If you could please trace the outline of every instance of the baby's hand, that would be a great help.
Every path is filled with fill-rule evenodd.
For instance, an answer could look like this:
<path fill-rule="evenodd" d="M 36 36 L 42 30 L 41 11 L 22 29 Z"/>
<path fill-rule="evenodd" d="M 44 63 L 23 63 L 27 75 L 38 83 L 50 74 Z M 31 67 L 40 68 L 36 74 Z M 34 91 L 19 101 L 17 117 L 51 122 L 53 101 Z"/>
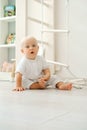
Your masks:
<path fill-rule="evenodd" d="M 20 87 L 16 87 L 16 88 L 12 90 L 14 91 L 24 91 L 26 89 L 21 86 Z"/>
<path fill-rule="evenodd" d="M 46 82 L 44 78 L 43 77 L 38 79 L 38 83 L 42 86 L 45 86 Z"/>

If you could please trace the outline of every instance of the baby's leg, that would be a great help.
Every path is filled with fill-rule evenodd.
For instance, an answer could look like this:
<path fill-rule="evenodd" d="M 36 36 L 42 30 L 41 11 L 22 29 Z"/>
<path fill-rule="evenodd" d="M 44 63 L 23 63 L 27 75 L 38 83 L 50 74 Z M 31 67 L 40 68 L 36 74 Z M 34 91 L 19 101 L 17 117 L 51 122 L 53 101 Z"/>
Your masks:
<path fill-rule="evenodd" d="M 36 82 L 32 84 L 29 89 L 45 89 L 46 87 L 47 86 L 42 86 L 37 82 Z"/>
<path fill-rule="evenodd" d="M 60 89 L 61 90 L 71 90 L 72 88 L 72 83 L 69 83 L 59 82 L 56 84 L 56 88 Z"/>

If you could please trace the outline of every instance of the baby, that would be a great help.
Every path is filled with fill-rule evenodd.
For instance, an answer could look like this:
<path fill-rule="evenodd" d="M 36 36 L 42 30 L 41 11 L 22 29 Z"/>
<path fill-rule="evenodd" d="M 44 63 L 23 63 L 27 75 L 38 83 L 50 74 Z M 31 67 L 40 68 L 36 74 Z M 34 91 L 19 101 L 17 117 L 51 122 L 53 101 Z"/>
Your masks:
<path fill-rule="evenodd" d="M 38 53 L 39 48 L 37 40 L 33 37 L 26 37 L 22 40 L 21 45 L 21 51 L 23 54 L 24 55 L 17 67 L 16 70 L 15 76 L 16 80 L 16 85 L 14 90 L 17 91 L 22 91 L 26 89 L 26 88 L 31 89 L 44 89 L 48 87 L 46 86 L 52 85 L 50 86 L 55 86 L 55 88 L 62 90 L 71 90 L 72 88 L 72 84 L 70 83 L 64 83 L 63 81 L 59 81 L 58 77 L 52 76 L 50 70 L 49 66 L 45 59 L 41 56 L 37 55 Z"/>

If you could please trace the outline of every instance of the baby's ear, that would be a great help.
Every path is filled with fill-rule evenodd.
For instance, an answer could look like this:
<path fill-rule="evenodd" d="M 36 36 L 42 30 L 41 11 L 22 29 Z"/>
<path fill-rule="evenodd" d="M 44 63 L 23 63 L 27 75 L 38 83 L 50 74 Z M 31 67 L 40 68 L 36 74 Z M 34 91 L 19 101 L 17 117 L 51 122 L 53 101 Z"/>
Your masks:
<path fill-rule="evenodd" d="M 38 48 L 39 50 L 39 46 L 38 44 Z"/>
<path fill-rule="evenodd" d="M 24 53 L 23 49 L 21 49 L 21 52 Z"/>

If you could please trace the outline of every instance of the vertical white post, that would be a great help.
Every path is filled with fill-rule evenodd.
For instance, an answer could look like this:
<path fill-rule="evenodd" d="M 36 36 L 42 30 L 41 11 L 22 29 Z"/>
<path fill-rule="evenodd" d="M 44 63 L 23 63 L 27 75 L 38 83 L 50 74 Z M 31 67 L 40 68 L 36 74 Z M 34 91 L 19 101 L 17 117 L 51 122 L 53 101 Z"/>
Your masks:
<path fill-rule="evenodd" d="M 43 0 L 41 0 L 41 48 L 43 49 L 42 52 L 42 56 L 44 56 L 44 51 L 43 38 Z"/>
<path fill-rule="evenodd" d="M 66 0 L 66 21 L 68 33 L 67 34 L 67 64 L 69 64 L 69 0 Z"/>
<path fill-rule="evenodd" d="M 21 0 L 23 1 L 19 0 L 16 0 L 16 47 L 17 45 L 16 50 L 16 63 L 18 63 L 20 61 L 21 57 L 20 46 L 20 42 L 22 38 L 26 36 L 26 32 L 27 22 L 27 0 Z M 21 11 L 22 8 L 23 11 Z M 21 7 L 20 5 L 21 2 Z"/>

